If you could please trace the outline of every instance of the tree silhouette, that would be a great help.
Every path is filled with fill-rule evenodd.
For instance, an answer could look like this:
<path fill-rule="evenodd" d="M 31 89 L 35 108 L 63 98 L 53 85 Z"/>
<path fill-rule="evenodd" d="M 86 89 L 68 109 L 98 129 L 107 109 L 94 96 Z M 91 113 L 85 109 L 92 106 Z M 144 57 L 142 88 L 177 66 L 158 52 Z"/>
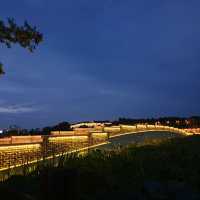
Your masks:
<path fill-rule="evenodd" d="M 36 28 L 29 25 L 27 21 L 26 20 L 22 26 L 20 26 L 16 24 L 14 19 L 9 17 L 6 23 L 1 20 L 0 21 L 0 43 L 1 43 L 7 46 L 5 47 L 11 48 L 13 44 L 18 44 L 22 47 L 27 49 L 31 52 L 33 52 L 36 48 L 37 45 L 43 40 L 43 36 Z M 3 65 L 4 64 L 0 63 L 0 75 L 5 73 L 3 69 Z"/>

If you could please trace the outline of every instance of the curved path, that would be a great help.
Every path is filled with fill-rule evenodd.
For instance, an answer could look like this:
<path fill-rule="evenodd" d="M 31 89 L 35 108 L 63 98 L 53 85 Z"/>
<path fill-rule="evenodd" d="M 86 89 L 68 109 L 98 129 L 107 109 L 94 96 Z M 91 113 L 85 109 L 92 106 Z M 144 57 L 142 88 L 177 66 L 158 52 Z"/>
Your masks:
<path fill-rule="evenodd" d="M 69 152 L 69 151 L 63 154 L 62 155 L 79 151 L 80 152 L 84 152 L 90 149 L 111 149 L 116 146 L 119 145 L 125 145 L 133 143 L 138 143 L 142 142 L 147 139 L 164 139 L 178 137 L 183 137 L 184 135 L 180 133 L 170 132 L 171 131 L 147 130 L 142 130 L 144 131 L 130 132 L 124 133 L 116 135 L 113 136 L 108 139 L 108 142 L 101 143 L 94 145 L 78 149 L 74 150 Z M 13 168 L 15 168 L 15 172 L 12 173 L 19 174 L 23 172 L 23 167 L 15 165 L 15 166 L 9 168 L 1 169 L 2 173 L 3 172 L 5 171 L 5 173 L 0 174 L 2 177 L 0 175 L 0 181 L 4 180 L 9 177 L 9 176 L 6 171 L 7 169 L 8 171 Z M 26 163 L 34 168 L 35 164 L 37 166 L 38 159 L 36 163 L 35 159 L 34 161 L 30 161 L 29 163 Z M 55 155 L 54 160 L 56 163 L 57 158 L 61 155 Z M 47 158 L 46 159 L 50 160 L 53 158 L 51 157 Z"/>
<path fill-rule="evenodd" d="M 123 145 L 134 144 L 143 142 L 147 139 L 166 139 L 178 137 L 183 137 L 183 135 L 182 134 L 166 131 L 143 131 L 145 132 L 135 133 L 135 132 L 131 134 L 131 133 L 126 134 L 118 136 L 119 137 L 114 137 L 109 139 L 109 143 L 98 147 L 100 149 L 110 149 L 116 147 L 114 146 Z"/>
<path fill-rule="evenodd" d="M 2 138 L 2 145 L 0 145 L 0 171 L 9 170 L 21 166 L 39 162 L 45 160 L 49 160 L 53 158 L 58 157 L 62 155 L 71 153 L 85 151 L 89 149 L 102 148 L 111 148 L 119 144 L 124 145 L 131 143 L 136 143 L 144 141 L 147 138 L 153 139 L 162 138 L 168 138 L 180 136 L 185 136 L 189 134 L 184 130 L 166 126 L 142 125 L 138 125 L 134 126 L 130 125 L 121 125 L 119 126 L 105 127 L 103 132 L 96 132 L 84 135 L 71 135 L 51 136 L 51 135 L 43 137 L 41 136 L 37 136 L 36 141 L 29 138 L 31 136 L 25 136 L 22 138 L 20 137 Z M 11 139 L 11 142 L 4 144 L 9 139 Z M 19 138 L 23 142 L 19 143 Z M 27 137 L 29 142 L 27 144 Z"/>

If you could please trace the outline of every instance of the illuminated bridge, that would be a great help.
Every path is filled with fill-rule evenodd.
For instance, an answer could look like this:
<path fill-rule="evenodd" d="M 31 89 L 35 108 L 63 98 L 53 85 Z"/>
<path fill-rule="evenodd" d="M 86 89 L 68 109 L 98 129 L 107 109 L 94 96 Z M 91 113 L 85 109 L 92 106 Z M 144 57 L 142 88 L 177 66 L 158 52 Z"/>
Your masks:
<path fill-rule="evenodd" d="M 71 131 L 67 132 L 52 132 L 52 134 L 48 136 L 14 136 L 0 139 L 0 171 L 2 171 L 29 164 L 38 162 L 44 160 L 53 158 L 69 153 L 77 151 L 85 150 L 99 146 L 107 143 L 109 138 L 118 137 L 129 134 L 152 131 L 164 131 L 186 135 L 192 134 L 184 130 L 166 126 L 148 125 L 139 125 L 135 126 L 125 125 L 105 127 L 100 130 L 94 130 L 75 132 Z"/>

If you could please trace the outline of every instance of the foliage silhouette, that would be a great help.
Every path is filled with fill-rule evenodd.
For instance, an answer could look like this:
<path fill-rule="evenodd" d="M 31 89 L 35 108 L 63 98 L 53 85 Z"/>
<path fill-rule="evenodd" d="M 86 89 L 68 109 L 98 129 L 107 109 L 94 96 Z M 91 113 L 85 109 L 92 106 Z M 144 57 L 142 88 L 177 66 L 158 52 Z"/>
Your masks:
<path fill-rule="evenodd" d="M 0 20 L 0 43 L 1 43 L 7 46 L 5 47 L 11 48 L 13 44 L 18 44 L 22 47 L 27 49 L 31 52 L 33 52 L 38 44 L 43 41 L 43 35 L 35 28 L 37 27 L 32 27 L 26 20 L 22 26 L 20 26 L 16 24 L 14 19 L 12 18 L 8 18 L 6 24 L 4 21 Z M 3 65 L 4 64 L 0 63 L 0 75 L 5 73 L 3 69 Z"/>

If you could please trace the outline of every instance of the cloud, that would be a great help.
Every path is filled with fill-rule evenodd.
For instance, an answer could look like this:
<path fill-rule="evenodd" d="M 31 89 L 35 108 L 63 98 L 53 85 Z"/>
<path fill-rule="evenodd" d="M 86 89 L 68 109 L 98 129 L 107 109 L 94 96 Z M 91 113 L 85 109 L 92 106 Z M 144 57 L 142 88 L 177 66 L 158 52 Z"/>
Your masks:
<path fill-rule="evenodd" d="M 37 108 L 32 105 L 12 105 L 6 106 L 6 105 L 4 106 L 0 106 L 0 113 L 15 114 L 25 113 L 29 112 L 33 112 L 38 110 L 38 108 Z"/>

